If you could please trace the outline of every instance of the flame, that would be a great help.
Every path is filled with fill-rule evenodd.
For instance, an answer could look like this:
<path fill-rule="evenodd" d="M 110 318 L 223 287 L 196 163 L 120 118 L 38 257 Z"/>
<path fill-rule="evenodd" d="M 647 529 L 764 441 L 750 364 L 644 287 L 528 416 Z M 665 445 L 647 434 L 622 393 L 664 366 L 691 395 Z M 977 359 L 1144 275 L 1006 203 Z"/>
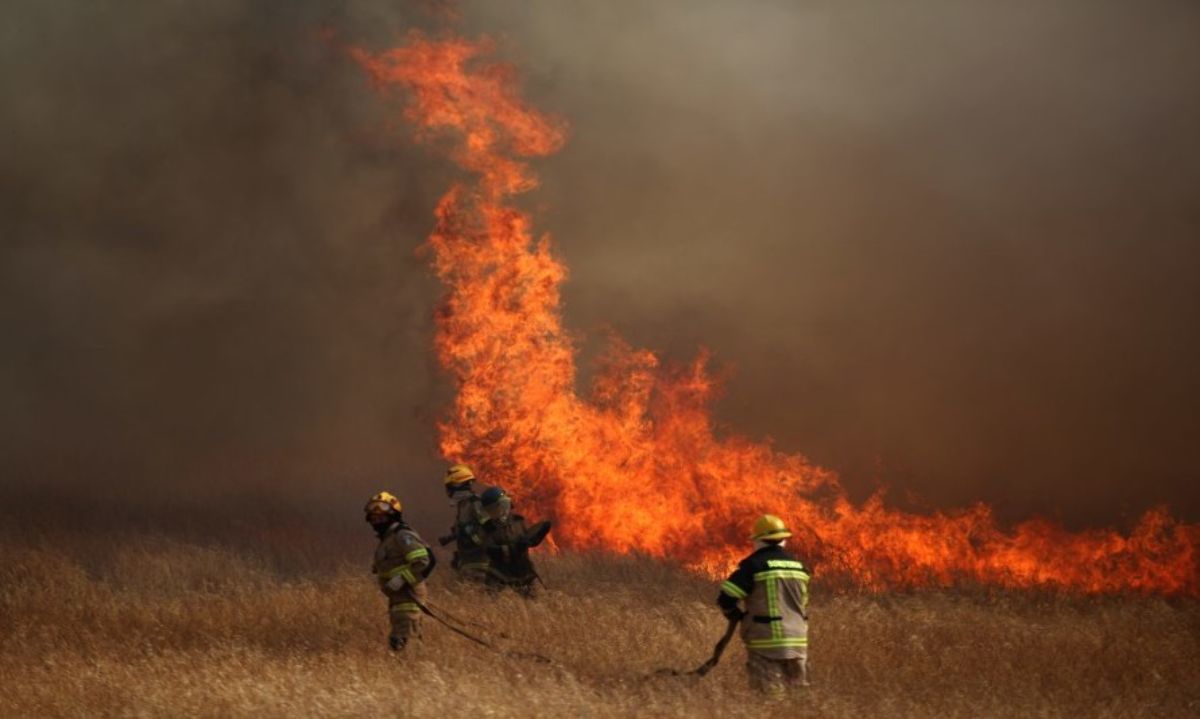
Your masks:
<path fill-rule="evenodd" d="M 1089 592 L 1138 591 L 1200 595 L 1196 569 L 1200 526 L 1175 521 L 1163 507 L 1147 511 L 1128 536 L 1109 529 L 1072 533 L 1044 520 L 1029 520 L 1005 531 L 983 503 L 959 511 L 916 514 L 889 509 L 878 495 L 858 507 L 848 499 L 836 476 L 799 455 L 739 436 L 717 436 L 710 409 L 718 389 L 703 354 L 685 367 L 666 367 L 656 354 L 611 337 L 589 392 L 576 391 L 576 344 L 562 322 L 560 288 L 568 274 L 546 235 L 535 238 L 530 215 L 514 205 L 514 197 L 538 186 L 527 161 L 556 152 L 566 140 L 566 123 L 530 108 L 520 99 L 513 67 L 487 59 L 494 49 L 490 40 L 432 39 L 414 31 L 403 46 L 376 54 L 361 50 L 351 51 L 381 92 L 398 94 L 406 100 L 404 115 L 419 139 L 442 148 L 467 177 L 449 188 L 436 207 L 436 227 L 428 240 L 433 267 L 447 291 L 437 316 L 436 352 L 457 383 L 457 398 L 440 428 L 440 450 L 449 460 L 466 462 L 539 513 L 555 518 L 557 543 L 567 547 L 667 557 L 713 575 L 724 571 L 747 551 L 749 524 L 762 513 L 779 513 L 797 533 L 792 544 L 826 576 L 874 589 L 980 583 L 1010 587 L 1048 587 Z"/>

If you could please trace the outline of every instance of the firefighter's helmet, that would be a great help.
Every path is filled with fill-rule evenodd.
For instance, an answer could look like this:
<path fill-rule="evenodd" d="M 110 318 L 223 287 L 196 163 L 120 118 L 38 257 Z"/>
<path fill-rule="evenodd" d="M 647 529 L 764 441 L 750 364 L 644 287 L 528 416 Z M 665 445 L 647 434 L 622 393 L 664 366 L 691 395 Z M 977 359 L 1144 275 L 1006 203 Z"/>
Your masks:
<path fill-rule="evenodd" d="M 757 519 L 753 527 L 751 538 L 753 540 L 781 540 L 792 536 L 791 532 L 787 529 L 786 525 L 782 519 L 776 515 L 766 514 Z"/>
<path fill-rule="evenodd" d="M 368 521 L 374 516 L 394 514 L 400 514 L 402 510 L 402 503 L 396 496 L 386 491 L 381 491 L 371 497 L 364 507 L 364 511 Z"/>
<path fill-rule="evenodd" d="M 511 507 L 511 499 L 500 487 L 492 487 L 485 491 L 481 496 L 480 501 L 481 507 L 485 515 L 491 519 L 499 519 L 507 515 Z"/>
<path fill-rule="evenodd" d="M 491 487 L 481 495 L 481 505 L 486 508 L 495 504 L 504 499 L 509 499 L 508 495 L 500 487 Z"/>
<path fill-rule="evenodd" d="M 474 480 L 475 476 L 470 467 L 464 464 L 455 464 L 448 468 L 445 475 L 444 480 L 444 485 L 455 485 Z"/>

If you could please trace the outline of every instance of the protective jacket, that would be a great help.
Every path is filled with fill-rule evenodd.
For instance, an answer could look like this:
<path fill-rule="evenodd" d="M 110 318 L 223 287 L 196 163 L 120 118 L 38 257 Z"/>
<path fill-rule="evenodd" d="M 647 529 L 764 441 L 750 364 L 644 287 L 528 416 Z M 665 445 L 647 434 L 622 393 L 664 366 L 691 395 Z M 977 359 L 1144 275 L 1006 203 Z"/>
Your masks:
<path fill-rule="evenodd" d="M 727 616 L 736 616 L 739 601 L 744 602 L 745 613 L 741 620 L 741 637 L 748 651 L 772 659 L 796 659 L 806 657 L 808 586 L 810 576 L 802 563 L 780 546 L 769 545 L 756 551 L 741 561 L 738 567 L 722 585 L 717 602 Z"/>
<path fill-rule="evenodd" d="M 389 609 L 391 613 L 417 614 L 420 610 L 412 600 L 413 596 L 420 599 L 424 592 L 423 583 L 431 567 L 431 556 L 428 548 L 416 532 L 401 521 L 391 525 L 382 536 L 376 550 L 372 569 L 383 592 L 389 598 Z M 397 577 L 403 578 L 403 586 L 396 588 L 397 582 L 391 582 Z"/>
<path fill-rule="evenodd" d="M 469 574 L 486 572 L 488 565 L 488 558 L 483 545 L 482 518 L 479 506 L 479 497 L 473 493 L 467 492 L 464 497 L 459 498 L 455 505 L 455 525 L 450 529 L 456 543 L 456 549 L 452 566 L 463 573 Z"/>
<path fill-rule="evenodd" d="M 509 585 L 524 586 L 531 585 L 537 576 L 529 555 L 529 547 L 538 544 L 545 535 L 545 531 L 537 531 L 530 533 L 522 516 L 517 514 L 510 514 L 504 517 L 496 519 L 488 519 L 482 526 L 484 550 L 489 561 L 488 576 L 491 582 Z"/>

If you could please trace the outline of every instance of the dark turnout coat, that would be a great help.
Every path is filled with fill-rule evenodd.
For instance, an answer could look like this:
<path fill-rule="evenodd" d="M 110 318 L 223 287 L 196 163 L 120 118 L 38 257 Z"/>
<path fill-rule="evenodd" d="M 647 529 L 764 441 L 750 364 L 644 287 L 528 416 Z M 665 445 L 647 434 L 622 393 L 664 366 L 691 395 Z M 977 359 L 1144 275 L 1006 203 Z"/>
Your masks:
<path fill-rule="evenodd" d="M 737 609 L 739 601 L 744 603 L 745 615 L 741 621 L 741 636 L 749 652 L 773 659 L 800 659 L 807 655 L 807 614 L 809 573 L 801 562 L 779 545 L 769 545 L 756 551 L 741 561 L 736 569 L 723 584 L 716 603 L 728 614 Z"/>

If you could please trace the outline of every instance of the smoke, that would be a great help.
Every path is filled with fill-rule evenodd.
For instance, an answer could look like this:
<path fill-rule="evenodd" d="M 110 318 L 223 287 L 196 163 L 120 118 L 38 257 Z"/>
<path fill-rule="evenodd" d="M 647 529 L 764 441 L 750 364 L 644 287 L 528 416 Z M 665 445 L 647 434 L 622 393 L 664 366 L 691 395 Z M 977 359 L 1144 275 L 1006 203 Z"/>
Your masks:
<path fill-rule="evenodd" d="M 567 319 L 586 330 L 609 322 L 634 343 L 686 358 L 701 343 L 736 369 L 719 414 L 731 430 L 764 436 L 838 471 L 861 496 L 882 481 L 898 502 L 910 491 L 936 507 L 988 500 L 1008 519 L 1046 512 L 1074 524 L 1109 523 L 1160 501 L 1193 518 L 1200 508 L 1188 457 L 1200 428 L 1199 282 L 1200 148 L 1194 130 L 1200 117 L 1199 9 L 1182 2 L 924 3 L 836 2 L 794 3 L 653 3 L 651 8 L 610 3 L 584 9 L 545 2 L 495 13 L 477 23 L 508 32 L 520 63 L 531 66 L 535 102 L 571 118 L 572 142 L 543 171 L 547 221 L 573 273 L 566 294 Z"/>
<path fill-rule="evenodd" d="M 388 116 L 336 44 L 338 31 L 383 42 L 424 16 L 417 12 L 378 17 L 331 2 L 295 3 L 284 9 L 230 1 L 209 3 L 22 3 L 6 5 L 1 65 L 6 97 L 0 121 L 9 139 L 1 146 L 5 349 L 0 360 L 6 485 L 85 487 L 89 494 L 226 492 L 236 488 L 354 492 L 354 497 L 418 464 L 415 474 L 437 471 L 432 432 L 440 390 L 433 385 L 429 336 L 437 289 L 414 250 L 425 233 L 440 169 L 387 130 Z"/>
<path fill-rule="evenodd" d="M 1043 512 L 1077 523 L 1109 523 L 1163 501 L 1188 520 L 1200 516 L 1189 453 L 1200 430 L 1200 283 L 1196 280 L 1200 174 L 1198 8 L 1183 2 L 950 3 L 556 3 L 464 3 L 464 31 L 497 34 L 539 106 L 566 117 L 573 129 L 565 151 L 538 166 L 544 186 L 530 197 L 571 270 L 565 319 L 590 337 L 609 324 L 634 343 L 682 360 L 702 344 L 735 369 L 718 416 L 732 431 L 764 436 L 840 472 L 860 494 L 882 481 L 940 507 L 985 499 L 1010 518 Z M 100 495 L 295 492 L 355 508 L 376 486 L 392 485 L 432 510 L 439 467 L 432 426 L 451 391 L 434 366 L 429 339 L 438 289 L 415 250 L 431 227 L 432 204 L 450 172 L 438 158 L 414 146 L 340 50 L 342 42 L 385 48 L 408 27 L 440 22 L 425 6 L 309 0 L 284 4 L 166 2 L 141 5 L 25 1 L 0 9 L 0 73 L 7 100 L 0 107 L 0 284 L 1 482 L 8 491 L 63 487 Z"/>

